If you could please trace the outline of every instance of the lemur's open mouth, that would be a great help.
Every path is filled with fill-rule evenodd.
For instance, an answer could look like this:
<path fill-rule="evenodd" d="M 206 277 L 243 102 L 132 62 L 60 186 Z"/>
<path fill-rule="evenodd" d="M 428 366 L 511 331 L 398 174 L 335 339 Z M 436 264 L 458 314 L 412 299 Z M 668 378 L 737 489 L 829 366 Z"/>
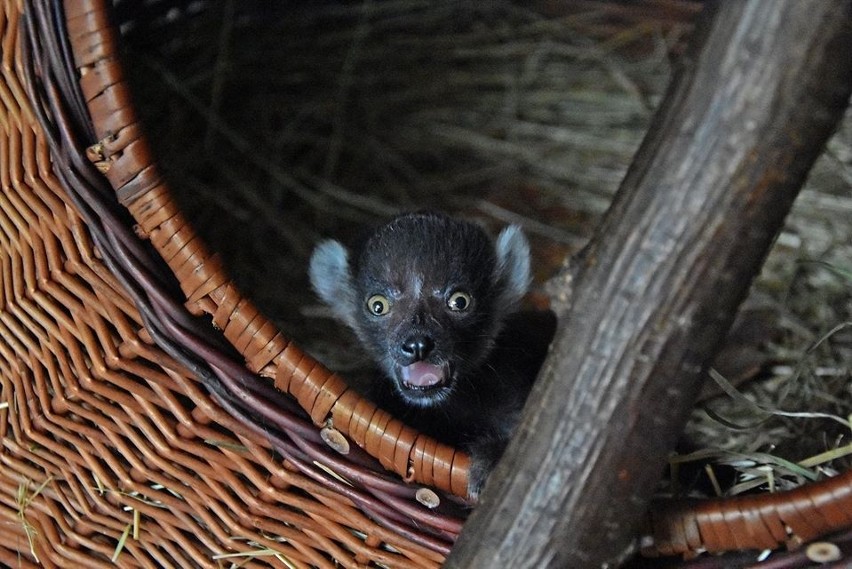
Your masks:
<path fill-rule="evenodd" d="M 432 364 L 423 361 L 419 361 L 414 363 L 400 368 L 400 374 L 403 385 L 407 388 L 420 391 L 426 391 L 443 386 L 447 381 L 450 375 L 447 366 Z"/>

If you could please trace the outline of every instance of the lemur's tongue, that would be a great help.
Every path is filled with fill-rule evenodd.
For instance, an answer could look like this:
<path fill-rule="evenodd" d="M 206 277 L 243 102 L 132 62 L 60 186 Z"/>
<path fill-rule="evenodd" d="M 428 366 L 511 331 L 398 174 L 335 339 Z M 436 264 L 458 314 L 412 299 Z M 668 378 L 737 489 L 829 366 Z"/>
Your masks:
<path fill-rule="evenodd" d="M 402 377 L 405 384 L 410 387 L 421 388 L 426 388 L 436 386 L 444 381 L 444 367 L 420 361 L 410 365 L 402 367 Z"/>

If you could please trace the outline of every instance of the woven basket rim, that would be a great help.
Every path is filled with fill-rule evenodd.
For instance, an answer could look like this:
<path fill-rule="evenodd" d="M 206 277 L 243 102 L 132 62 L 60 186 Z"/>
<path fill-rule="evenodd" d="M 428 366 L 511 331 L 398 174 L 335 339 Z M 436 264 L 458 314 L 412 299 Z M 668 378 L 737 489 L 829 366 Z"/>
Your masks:
<path fill-rule="evenodd" d="M 468 456 L 417 433 L 347 388 L 344 382 L 283 337 L 232 284 L 215 255 L 210 254 L 174 204 L 156 170 L 132 108 L 117 54 L 117 29 L 111 25 L 108 2 L 66 2 L 64 20 L 49 2 L 31 2 L 28 6 L 29 41 L 42 50 L 28 76 L 38 115 L 49 136 L 55 170 L 85 219 L 105 261 L 134 298 L 151 340 L 200 378 L 220 407 L 206 410 L 213 420 L 263 440 L 311 479 L 358 505 L 366 514 L 395 533 L 443 557 L 458 534 L 466 511 L 444 493 L 466 494 Z M 327 444 L 329 432 L 342 434 L 354 442 L 344 457 Z M 424 487 L 443 498 L 437 510 L 417 501 L 417 492 Z M 64 33 L 71 42 L 70 51 L 61 47 Z M 269 379 L 292 398 L 284 398 Z M 212 318 L 213 325 L 204 324 L 203 314 Z M 264 425 L 250 418 L 262 416 Z M 153 247 L 139 237 L 148 237 Z"/>
<path fill-rule="evenodd" d="M 131 104 L 132 97 L 121 73 L 117 31 L 109 25 L 108 2 L 66 2 L 66 17 L 73 52 L 96 141 L 90 148 L 121 203 L 127 207 L 137 224 L 137 231 L 150 240 L 172 269 L 186 297 L 186 307 L 191 314 L 209 314 L 225 340 L 244 358 L 246 367 L 254 374 L 273 379 L 278 389 L 291 395 L 317 426 L 335 429 L 382 462 L 383 466 L 412 482 L 431 486 L 461 496 L 466 496 L 469 459 L 465 454 L 402 425 L 358 394 L 351 391 L 342 379 L 303 352 L 280 332 L 235 286 L 216 255 L 212 254 L 172 200 L 167 183 L 159 174 Z M 385 446 L 392 443 L 394 460 L 390 462 Z M 400 431 L 396 437 L 389 436 L 392 429 Z"/>

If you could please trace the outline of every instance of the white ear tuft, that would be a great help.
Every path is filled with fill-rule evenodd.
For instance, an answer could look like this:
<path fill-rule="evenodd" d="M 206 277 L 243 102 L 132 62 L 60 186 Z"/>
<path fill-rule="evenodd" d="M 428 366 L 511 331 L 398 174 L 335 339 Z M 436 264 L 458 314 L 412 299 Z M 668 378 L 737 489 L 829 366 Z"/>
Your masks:
<path fill-rule="evenodd" d="M 320 243 L 315 249 L 311 257 L 309 267 L 309 277 L 313 288 L 326 305 L 330 308 L 336 316 L 351 326 L 354 320 L 355 296 L 354 283 L 349 264 L 349 251 L 336 240 L 327 240 Z"/>
<path fill-rule="evenodd" d="M 530 266 L 530 252 L 527 240 L 519 226 L 511 225 L 501 231 L 497 239 L 495 246 L 497 261 L 496 280 L 502 288 L 501 293 L 501 302 L 505 310 L 511 310 L 527 291 L 531 281 Z"/>

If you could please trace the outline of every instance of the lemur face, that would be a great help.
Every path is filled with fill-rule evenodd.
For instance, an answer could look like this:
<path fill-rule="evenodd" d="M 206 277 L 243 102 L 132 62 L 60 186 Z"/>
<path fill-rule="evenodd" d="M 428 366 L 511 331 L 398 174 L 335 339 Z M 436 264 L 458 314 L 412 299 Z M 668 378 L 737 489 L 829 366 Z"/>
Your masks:
<path fill-rule="evenodd" d="M 503 318 L 525 292 L 529 281 L 529 254 L 526 240 L 517 228 L 511 227 L 503 231 L 495 246 L 478 226 L 439 214 L 425 213 L 400 216 L 378 229 L 366 242 L 351 268 L 346 249 L 336 242 L 327 242 L 319 246 L 311 259 L 311 280 L 318 293 L 357 334 L 362 343 L 381 367 L 400 397 L 409 405 L 427 407 L 438 405 L 451 396 L 458 384 L 482 365 L 492 348 Z"/>
<path fill-rule="evenodd" d="M 376 232 L 366 244 L 356 264 L 355 285 L 360 303 L 357 332 L 403 398 L 411 404 L 422 406 L 438 403 L 452 392 L 459 377 L 463 377 L 481 365 L 491 349 L 498 325 L 494 308 L 498 290 L 493 278 L 497 258 L 492 244 L 478 227 L 445 218 L 411 216 L 398 219 Z"/>

